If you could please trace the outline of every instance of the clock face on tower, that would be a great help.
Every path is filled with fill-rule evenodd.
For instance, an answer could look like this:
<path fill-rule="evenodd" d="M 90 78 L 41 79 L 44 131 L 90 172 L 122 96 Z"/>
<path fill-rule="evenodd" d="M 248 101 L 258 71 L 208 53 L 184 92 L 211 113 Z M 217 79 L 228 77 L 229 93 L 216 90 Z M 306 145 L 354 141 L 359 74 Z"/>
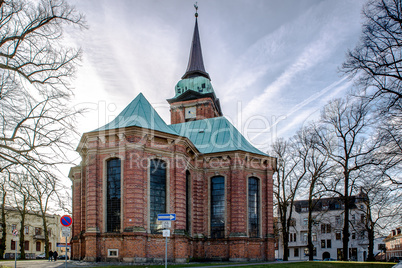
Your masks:
<path fill-rule="evenodd" d="M 185 110 L 185 119 L 191 119 L 196 118 L 196 107 L 192 106 L 194 107 L 186 107 Z"/>

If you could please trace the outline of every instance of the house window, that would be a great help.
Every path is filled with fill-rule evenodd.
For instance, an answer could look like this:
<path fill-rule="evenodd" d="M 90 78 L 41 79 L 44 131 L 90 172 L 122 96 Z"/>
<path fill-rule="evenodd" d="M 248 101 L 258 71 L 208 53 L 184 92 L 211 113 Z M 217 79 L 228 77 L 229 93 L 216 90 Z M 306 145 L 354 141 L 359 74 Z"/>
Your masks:
<path fill-rule="evenodd" d="M 41 243 L 42 242 L 38 241 L 36 243 L 36 251 L 41 251 Z"/>
<path fill-rule="evenodd" d="M 352 239 L 356 239 L 356 233 L 354 231 L 352 234 Z"/>
<path fill-rule="evenodd" d="M 342 224 L 341 217 L 340 216 L 336 216 L 335 219 L 336 226 L 337 224 L 338 226 Z"/>
<path fill-rule="evenodd" d="M 321 240 L 321 248 L 325 248 L 326 246 L 325 240 Z"/>
<path fill-rule="evenodd" d="M 225 217 L 224 219 L 225 210 L 224 197 L 225 199 L 224 177 L 221 176 L 217 177 L 213 177 L 211 180 L 211 238 L 224 238 L 224 233 Z"/>
<path fill-rule="evenodd" d="M 107 209 L 106 215 L 107 219 L 106 220 L 106 232 L 119 232 L 120 230 L 121 218 L 120 220 L 121 208 L 121 159 L 115 158 L 107 161 L 107 179 L 106 202 L 106 211 Z"/>
<path fill-rule="evenodd" d="M 308 212 L 308 208 L 306 207 L 301 207 L 301 212 Z"/>
<path fill-rule="evenodd" d="M 119 250 L 117 249 L 108 249 L 108 257 L 113 258 L 117 258 L 119 255 Z"/>
<path fill-rule="evenodd" d="M 12 232 L 14 230 L 16 230 L 17 226 L 16 228 L 16 224 L 12 224 L 11 227 Z"/>
<path fill-rule="evenodd" d="M 363 223 L 365 222 L 365 217 L 363 213 L 361 216 L 360 222 Z"/>
<path fill-rule="evenodd" d="M 296 227 L 296 219 L 292 218 L 290 221 L 290 224 L 288 224 L 292 227 Z"/>
<path fill-rule="evenodd" d="M 317 241 L 317 234 L 316 233 L 312 233 L 312 241 L 315 242 Z"/>
<path fill-rule="evenodd" d="M 335 236 L 336 234 L 336 240 L 341 240 L 341 232 L 336 232 Z"/>
<path fill-rule="evenodd" d="M 150 167 L 150 225 L 151 233 L 156 233 L 160 232 L 161 226 L 158 225 L 157 215 L 159 214 L 166 213 L 166 162 L 158 159 L 153 159 L 155 160 L 151 160 Z"/>
<path fill-rule="evenodd" d="M 294 257 L 298 257 L 299 255 L 299 249 L 298 248 L 294 248 Z"/>
<path fill-rule="evenodd" d="M 249 237 L 259 237 L 259 204 L 259 182 L 257 178 L 252 177 L 248 179 L 248 209 L 249 231 Z"/>
<path fill-rule="evenodd" d="M 29 226 L 24 226 L 24 234 L 29 234 Z"/>
<path fill-rule="evenodd" d="M 51 237 L 52 235 L 52 229 L 50 228 L 48 228 L 48 236 Z"/>
<path fill-rule="evenodd" d="M 308 233 L 306 232 L 301 232 L 301 241 L 303 242 L 307 242 L 308 240 Z"/>
<path fill-rule="evenodd" d="M 52 250 L 52 244 L 53 243 L 49 242 L 49 250 Z"/>
<path fill-rule="evenodd" d="M 36 227 L 35 228 L 35 235 L 42 235 L 42 228 Z"/>
<path fill-rule="evenodd" d="M 327 240 L 327 246 L 326 244 L 327 248 L 331 248 L 332 247 L 332 243 L 330 239 Z"/>
<path fill-rule="evenodd" d="M 186 171 L 186 231 L 189 232 L 190 232 L 191 214 L 190 210 L 191 208 L 191 193 L 190 176 L 190 172 L 188 171 Z"/>
<path fill-rule="evenodd" d="M 306 226 L 308 225 L 308 218 L 304 218 L 303 221 L 303 225 Z"/>
<path fill-rule="evenodd" d="M 294 240 L 292 241 L 296 242 L 296 238 L 297 236 L 295 232 L 293 235 L 294 236 Z"/>
<path fill-rule="evenodd" d="M 13 239 L 11 242 L 11 250 L 15 250 L 16 248 L 16 243 Z"/>
<path fill-rule="evenodd" d="M 331 225 L 329 224 L 321 224 L 321 233 L 331 233 Z"/>
<path fill-rule="evenodd" d="M 25 251 L 29 251 L 29 241 L 24 241 L 24 249 Z"/>

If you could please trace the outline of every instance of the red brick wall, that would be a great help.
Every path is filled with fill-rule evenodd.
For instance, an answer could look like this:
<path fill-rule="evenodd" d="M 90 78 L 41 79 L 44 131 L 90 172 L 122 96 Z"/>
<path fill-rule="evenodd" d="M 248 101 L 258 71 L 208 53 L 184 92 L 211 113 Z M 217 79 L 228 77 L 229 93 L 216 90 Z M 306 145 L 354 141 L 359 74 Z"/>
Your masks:
<path fill-rule="evenodd" d="M 134 128 L 124 133 L 109 133 L 103 138 L 96 138 L 93 133 L 88 134 L 85 151 L 81 152 L 83 159 L 81 167 L 75 167 L 73 175 L 73 214 L 74 220 L 72 245 L 73 259 L 107 260 L 107 248 L 119 249 L 119 260 L 134 261 L 154 260 L 164 258 L 165 239 L 160 235 L 148 234 L 148 171 L 147 167 L 149 159 L 156 158 L 162 159 L 168 163 L 169 183 L 169 213 L 176 213 L 177 220 L 172 225 L 172 236 L 169 243 L 168 255 L 171 260 L 182 261 L 190 258 L 201 259 L 257 259 L 261 260 L 274 259 L 273 229 L 272 170 L 269 159 L 260 161 L 261 156 L 240 152 L 228 152 L 216 155 L 192 157 L 191 149 L 185 140 L 177 143 L 170 137 L 156 136 Z M 122 233 L 114 234 L 104 233 L 103 185 L 105 160 L 112 157 L 122 158 L 123 190 Z M 217 175 L 224 176 L 226 180 L 226 221 L 225 225 L 226 239 L 209 239 L 209 187 L 210 179 Z M 251 176 L 259 177 L 261 184 L 261 238 L 247 238 L 247 179 Z M 186 169 L 191 173 L 191 231 L 186 235 Z M 252 156 L 259 161 L 251 162 Z"/>

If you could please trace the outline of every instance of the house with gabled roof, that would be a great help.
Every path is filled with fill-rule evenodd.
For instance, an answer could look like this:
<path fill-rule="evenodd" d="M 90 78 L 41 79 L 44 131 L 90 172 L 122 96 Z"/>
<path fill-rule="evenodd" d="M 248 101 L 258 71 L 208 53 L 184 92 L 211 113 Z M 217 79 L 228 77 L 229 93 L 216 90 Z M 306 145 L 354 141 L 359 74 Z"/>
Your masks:
<path fill-rule="evenodd" d="M 209 76 L 204 67 L 196 13 L 195 26 L 187 70 L 175 87 L 174 97 L 167 100 L 170 105 L 171 124 L 166 124 L 141 92 L 116 118 L 106 125 L 83 134 L 77 149 L 82 159 L 80 165 L 71 168 L 69 176 L 72 182 L 73 196 L 72 259 L 83 259 L 87 261 L 116 261 L 137 262 L 160 261 L 165 257 L 165 238 L 162 234 L 162 222 L 158 220 L 158 214 L 175 213 L 176 220 L 172 221 L 167 253 L 169 261 L 184 262 L 192 259 L 241 261 L 250 260 L 274 260 L 273 201 L 273 182 L 272 177 L 276 167 L 276 159 L 255 148 L 224 116 Z"/>

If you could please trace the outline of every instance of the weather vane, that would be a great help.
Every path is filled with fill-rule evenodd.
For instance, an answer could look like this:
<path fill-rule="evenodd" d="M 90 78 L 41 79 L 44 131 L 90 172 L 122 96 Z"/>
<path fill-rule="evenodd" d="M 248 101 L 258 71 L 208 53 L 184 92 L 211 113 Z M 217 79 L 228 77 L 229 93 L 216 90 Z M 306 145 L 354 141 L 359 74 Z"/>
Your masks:
<path fill-rule="evenodd" d="M 196 10 L 195 17 L 198 17 L 198 3 L 197 1 L 194 5 L 194 7 Z"/>

